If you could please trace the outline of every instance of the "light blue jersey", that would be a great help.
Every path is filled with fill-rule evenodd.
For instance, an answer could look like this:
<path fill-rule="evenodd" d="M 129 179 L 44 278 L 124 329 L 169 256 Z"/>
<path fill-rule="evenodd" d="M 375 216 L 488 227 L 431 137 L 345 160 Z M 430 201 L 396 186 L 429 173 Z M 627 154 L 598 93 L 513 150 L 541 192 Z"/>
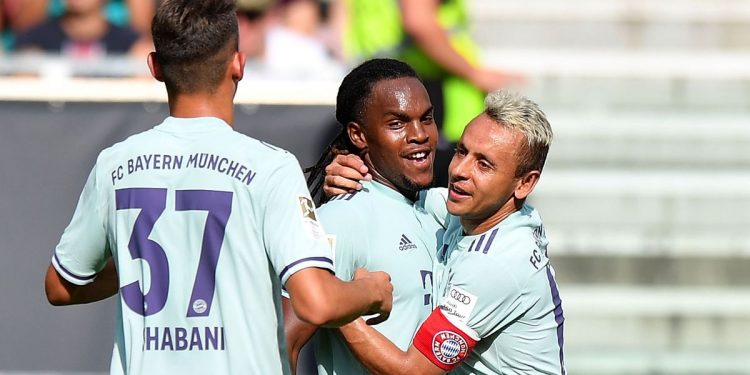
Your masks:
<path fill-rule="evenodd" d="M 319 209 L 320 220 L 335 242 L 335 274 L 343 280 L 351 280 L 357 268 L 362 267 L 372 271 L 385 271 L 390 275 L 393 286 L 393 308 L 388 320 L 373 327 L 404 351 L 408 348 L 418 327 L 433 309 L 432 297 L 433 289 L 432 265 L 438 244 L 442 238 L 447 212 L 445 208 L 445 190 L 421 191 L 418 201 L 412 202 L 398 192 L 380 183 L 364 181 L 362 190 L 356 193 L 336 196 Z M 342 338 L 335 330 L 319 329 L 314 338 L 319 374 L 338 374 L 343 375 L 368 373 L 349 350 Z"/>
<path fill-rule="evenodd" d="M 452 217 L 446 230 L 444 247 L 438 254 L 435 270 L 440 292 L 439 308 L 450 323 L 477 342 L 471 354 L 452 372 L 458 374 L 564 374 L 563 353 L 563 312 L 553 269 L 547 257 L 547 242 L 540 216 L 531 206 L 525 205 L 519 211 L 515 212 L 485 233 L 470 236 L 464 234 L 458 217 Z M 431 354 L 446 364 L 457 354 L 446 352 L 445 347 L 435 346 Z"/>
<path fill-rule="evenodd" d="M 131 137 L 101 152 L 84 188 L 71 223 L 66 229 L 54 253 L 53 265 L 66 280 L 79 285 L 90 284 L 112 254 L 118 268 L 120 291 L 111 373 L 188 374 L 280 374 L 289 372 L 280 306 L 280 288 L 293 273 L 308 267 L 332 268 L 332 255 L 318 220 L 298 163 L 290 153 L 235 132 L 224 122 L 216 118 L 179 119 L 170 117 L 153 129 Z"/>

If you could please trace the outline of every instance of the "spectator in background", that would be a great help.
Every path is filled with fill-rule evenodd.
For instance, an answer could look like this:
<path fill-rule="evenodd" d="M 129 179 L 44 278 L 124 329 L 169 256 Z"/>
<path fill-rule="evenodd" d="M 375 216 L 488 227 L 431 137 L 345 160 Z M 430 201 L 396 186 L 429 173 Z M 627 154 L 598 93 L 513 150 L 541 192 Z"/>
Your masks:
<path fill-rule="evenodd" d="M 26 30 L 41 23 L 47 17 L 47 6 L 48 0 L 2 0 L 0 3 L 0 32 L 2 32 L 2 46 L 6 49 L 10 49 L 12 45 L 15 34 Z M 4 48 L 0 48 L 0 53 L 3 49 Z"/>
<path fill-rule="evenodd" d="M 240 38 L 239 43 L 239 50 L 244 53 L 249 59 L 258 61 L 263 58 L 266 40 L 266 36 L 269 20 L 269 10 L 274 0 L 236 0 L 239 34 Z"/>
<path fill-rule="evenodd" d="M 410 64 L 424 81 L 436 110 L 435 115 L 438 124 L 441 128 L 442 139 L 435 162 L 436 182 L 437 186 L 447 186 L 447 166 L 452 155 L 453 145 L 459 138 L 466 124 L 483 110 L 484 93 L 500 88 L 521 77 L 484 68 L 479 65 L 478 52 L 468 30 L 468 16 L 464 0 L 344 0 L 347 20 L 344 29 L 344 50 L 349 59 L 362 60 L 379 56 L 398 58 Z"/>
<path fill-rule="evenodd" d="M 252 68 L 258 68 L 256 77 L 279 79 L 340 78 L 343 74 L 343 68 L 332 57 L 322 40 L 321 29 L 321 6 L 316 0 L 237 0 L 240 35 L 240 50 L 246 53 L 248 57 L 254 60 L 261 65 Z"/>
<path fill-rule="evenodd" d="M 37 25 L 45 19 L 47 14 L 48 0 L 3 0 L 0 4 L 0 10 L 3 16 L 3 23 L 10 29 L 16 31 L 21 31 Z"/>
<path fill-rule="evenodd" d="M 112 23 L 107 19 L 104 12 L 105 0 L 66 0 L 64 4 L 64 10 L 61 15 L 49 18 L 39 25 L 19 34 L 16 39 L 15 48 L 19 52 L 37 51 L 49 53 L 59 53 L 64 56 L 76 58 L 95 58 L 110 55 L 130 54 L 145 57 L 150 49 L 150 43 L 135 30 L 128 26 L 119 26 Z"/>

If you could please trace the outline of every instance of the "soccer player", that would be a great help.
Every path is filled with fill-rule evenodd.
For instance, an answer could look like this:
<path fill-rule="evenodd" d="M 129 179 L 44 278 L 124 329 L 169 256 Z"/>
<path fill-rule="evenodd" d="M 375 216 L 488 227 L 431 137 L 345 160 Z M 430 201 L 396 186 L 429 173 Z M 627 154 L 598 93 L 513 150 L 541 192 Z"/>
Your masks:
<path fill-rule="evenodd" d="M 423 84 L 411 67 L 400 61 L 389 59 L 373 59 L 365 62 L 351 71 L 342 81 L 337 95 L 336 118 L 343 127 L 333 146 L 361 156 L 372 174 L 372 180 L 362 182 L 362 191 L 336 196 L 317 210 L 319 218 L 335 244 L 335 270 L 338 277 L 349 280 L 358 267 L 384 271 L 391 275 L 394 291 L 394 305 L 389 320 L 374 327 L 403 350 L 408 347 L 418 327 L 432 310 L 432 265 L 438 239 L 442 237 L 446 212 L 443 197 L 429 197 L 427 190 L 433 179 L 433 161 L 438 134 L 433 117 L 433 107 Z M 351 353 L 337 331 L 330 329 L 319 329 L 314 339 L 319 374 L 361 374 L 367 372 Z M 288 314 L 286 326 L 293 366 L 296 361 L 296 354 L 315 329 L 296 322 L 292 314 Z M 313 170 L 309 180 L 313 182 L 320 177 L 330 157 L 328 153 Z M 443 220 L 438 220 L 432 213 L 443 210 Z M 438 202 L 438 208 L 424 207 L 431 201 Z"/>
<path fill-rule="evenodd" d="M 447 208 L 451 214 L 434 270 L 435 281 L 439 289 L 437 307 L 419 329 L 411 347 L 403 352 L 379 333 L 358 322 L 340 329 L 352 350 L 374 374 L 439 374 L 449 371 L 460 374 L 564 374 L 563 351 L 563 312 L 553 269 L 547 257 L 547 242 L 539 213 L 524 201 L 538 182 L 552 138 L 552 131 L 544 114 L 535 103 L 517 95 L 500 91 L 489 94 L 485 102 L 486 110 L 469 123 L 460 140 L 449 170 L 450 178 Z"/>
<path fill-rule="evenodd" d="M 233 131 L 233 98 L 243 74 L 245 56 L 237 51 L 237 22 L 233 0 L 165 0 L 158 9 L 152 25 L 155 50 L 147 58 L 153 77 L 165 83 L 171 115 L 157 126 L 102 151 L 86 183 L 72 219 L 55 250 L 45 283 L 48 300 L 56 306 L 97 301 L 119 292 L 116 333 L 110 373 L 289 374 L 289 370 L 281 321 L 280 286 L 287 288 L 295 314 L 309 324 L 339 326 L 363 314 L 376 314 L 375 321 L 387 318 L 390 309 L 392 287 L 386 273 L 356 270 L 353 282 L 342 282 L 332 274 L 332 253 L 319 222 L 297 161 L 290 153 Z"/>

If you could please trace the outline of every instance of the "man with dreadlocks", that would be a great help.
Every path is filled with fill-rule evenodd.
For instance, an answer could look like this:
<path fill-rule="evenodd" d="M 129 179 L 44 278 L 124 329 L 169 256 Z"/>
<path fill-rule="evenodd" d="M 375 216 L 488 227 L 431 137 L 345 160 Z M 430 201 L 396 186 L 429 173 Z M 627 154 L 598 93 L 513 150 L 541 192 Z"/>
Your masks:
<path fill-rule="evenodd" d="M 433 161 L 438 134 L 430 99 L 424 86 L 412 68 L 403 62 L 390 59 L 375 59 L 363 63 L 348 74 L 341 83 L 337 96 L 336 117 L 342 127 L 341 132 L 316 166 L 312 168 L 308 182 L 314 190 L 320 190 L 325 166 L 330 162 L 334 148 L 360 156 L 372 174 L 371 181 L 363 181 L 361 191 L 335 196 L 318 210 L 319 218 L 335 247 L 334 267 L 337 276 L 349 281 L 358 267 L 390 273 L 394 291 L 394 304 L 389 320 L 374 327 L 404 350 L 408 347 L 419 325 L 432 311 L 432 265 L 438 239 L 442 238 L 443 228 L 439 212 L 445 212 L 445 198 L 435 189 L 429 197 L 426 191 L 433 179 Z M 319 374 L 358 374 L 367 373 L 351 353 L 338 333 L 329 329 L 319 329 L 314 338 Z M 306 325 L 295 319 L 291 311 L 287 311 L 285 324 L 293 369 L 299 349 L 315 331 L 316 327 Z M 437 207 L 424 207 L 435 201 Z"/>

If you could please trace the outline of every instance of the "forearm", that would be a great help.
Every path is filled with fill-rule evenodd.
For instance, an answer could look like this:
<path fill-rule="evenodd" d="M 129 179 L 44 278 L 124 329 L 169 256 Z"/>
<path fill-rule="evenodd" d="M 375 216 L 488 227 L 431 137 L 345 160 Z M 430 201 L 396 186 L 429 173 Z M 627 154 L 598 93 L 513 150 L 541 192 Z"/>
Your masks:
<path fill-rule="evenodd" d="M 328 327 L 339 327 L 349 323 L 358 318 L 369 313 L 378 302 L 378 297 L 372 293 L 369 284 L 366 280 L 356 280 L 349 282 L 342 282 L 337 279 L 336 285 L 331 287 L 326 304 L 332 308 L 330 320 L 322 325 Z"/>
<path fill-rule="evenodd" d="M 299 271 L 290 277 L 286 284 L 286 288 L 289 292 L 292 306 L 297 317 L 306 323 L 318 326 L 338 327 L 351 321 L 362 315 L 374 312 L 378 313 L 383 312 L 384 319 L 390 310 L 390 295 L 392 288 L 385 278 L 386 274 L 379 275 L 384 279 L 379 281 L 371 277 L 363 278 L 348 282 L 341 281 L 326 270 L 312 268 Z M 391 289 L 383 289 L 387 284 Z"/>
<path fill-rule="evenodd" d="M 60 276 L 52 265 L 49 266 L 46 274 L 45 287 L 47 297 L 50 303 L 56 306 L 89 303 L 105 299 L 117 294 L 119 287 L 117 274 L 113 259 L 110 259 L 102 270 L 97 275 L 92 283 L 85 285 L 76 285 L 69 282 Z"/>
<path fill-rule="evenodd" d="M 401 374 L 412 374 L 416 373 L 410 363 L 408 353 L 401 350 L 389 340 L 379 332 L 366 324 L 363 320 L 359 319 L 339 329 L 352 352 L 355 356 L 371 373 L 376 375 L 381 374 L 385 375 L 392 374 L 396 375 Z"/>

